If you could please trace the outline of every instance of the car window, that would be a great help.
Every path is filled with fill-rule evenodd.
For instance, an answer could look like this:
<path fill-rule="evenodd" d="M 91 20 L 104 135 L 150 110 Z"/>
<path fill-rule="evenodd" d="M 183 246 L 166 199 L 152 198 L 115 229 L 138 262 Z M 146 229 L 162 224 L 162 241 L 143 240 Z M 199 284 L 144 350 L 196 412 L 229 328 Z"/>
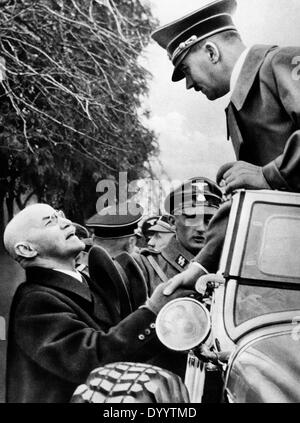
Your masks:
<path fill-rule="evenodd" d="M 281 288 L 279 289 L 271 287 L 264 287 L 244 285 L 238 285 L 235 301 L 235 321 L 237 326 L 251 319 L 264 315 L 276 312 L 283 312 L 287 311 L 300 310 L 300 289 L 298 290 L 285 289 Z"/>
<path fill-rule="evenodd" d="M 288 217 L 284 216 L 272 216 L 266 223 L 261 248 L 258 265 L 261 272 L 266 275 L 284 277 L 293 277 L 300 275 L 300 262 L 299 258 L 300 246 L 300 216 L 292 216 Z"/>
<path fill-rule="evenodd" d="M 246 279 L 252 279 L 264 281 L 279 282 L 299 283 L 300 277 L 300 215 L 299 207 L 272 205 L 272 206 L 261 203 L 256 203 L 253 207 L 241 270 L 240 276 Z"/>

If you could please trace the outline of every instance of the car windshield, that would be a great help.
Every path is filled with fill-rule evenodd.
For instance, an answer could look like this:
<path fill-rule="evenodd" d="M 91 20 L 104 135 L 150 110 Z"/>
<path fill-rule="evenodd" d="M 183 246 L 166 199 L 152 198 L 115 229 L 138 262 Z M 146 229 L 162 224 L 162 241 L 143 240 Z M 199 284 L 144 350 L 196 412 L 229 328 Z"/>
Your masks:
<path fill-rule="evenodd" d="M 235 303 L 235 321 L 237 326 L 251 319 L 264 315 L 277 312 L 281 312 L 299 310 L 299 316 L 300 314 L 300 290 L 268 287 L 264 287 L 245 285 L 238 285 Z"/>

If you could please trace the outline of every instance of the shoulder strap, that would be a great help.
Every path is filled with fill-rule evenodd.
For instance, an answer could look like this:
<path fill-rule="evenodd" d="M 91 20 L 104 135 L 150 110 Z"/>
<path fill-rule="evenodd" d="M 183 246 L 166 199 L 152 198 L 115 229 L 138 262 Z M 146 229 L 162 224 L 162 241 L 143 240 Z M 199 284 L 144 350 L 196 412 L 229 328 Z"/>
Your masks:
<path fill-rule="evenodd" d="M 146 257 L 152 267 L 162 281 L 163 283 L 168 282 L 169 278 L 167 276 L 162 270 L 156 261 L 151 255 L 147 255 Z"/>

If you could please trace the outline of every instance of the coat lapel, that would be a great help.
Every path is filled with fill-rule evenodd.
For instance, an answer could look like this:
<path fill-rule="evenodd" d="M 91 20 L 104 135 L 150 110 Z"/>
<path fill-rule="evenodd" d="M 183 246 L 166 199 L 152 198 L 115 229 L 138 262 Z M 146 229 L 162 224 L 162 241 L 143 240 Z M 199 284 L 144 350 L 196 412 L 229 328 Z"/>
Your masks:
<path fill-rule="evenodd" d="M 232 95 L 231 100 L 235 107 L 237 111 L 241 110 L 250 90 L 254 83 L 256 77 L 263 63 L 266 56 L 270 51 L 274 50 L 278 46 L 262 45 L 254 45 L 250 50 L 247 56 L 243 67 Z"/>
<path fill-rule="evenodd" d="M 34 283 L 40 285 L 57 288 L 60 290 L 69 292 L 78 296 L 92 303 L 92 298 L 90 290 L 86 284 L 80 282 L 75 278 L 66 274 L 50 269 L 35 267 L 26 269 L 27 283 Z"/>
<path fill-rule="evenodd" d="M 239 159 L 239 155 L 240 151 L 243 141 L 242 137 L 236 118 L 234 110 L 234 106 L 231 102 L 227 108 L 226 107 L 227 130 L 227 140 L 231 139 L 232 144 L 234 149 L 237 160 Z"/>

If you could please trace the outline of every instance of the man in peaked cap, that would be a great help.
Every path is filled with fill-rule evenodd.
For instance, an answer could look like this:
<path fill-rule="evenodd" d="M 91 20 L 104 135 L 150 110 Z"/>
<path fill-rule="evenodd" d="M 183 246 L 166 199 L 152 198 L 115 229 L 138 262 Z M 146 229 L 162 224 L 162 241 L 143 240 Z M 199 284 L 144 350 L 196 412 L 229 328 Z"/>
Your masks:
<path fill-rule="evenodd" d="M 269 189 L 300 192 L 300 91 L 298 63 L 295 58 L 300 57 L 300 47 L 286 47 L 282 48 L 272 45 L 255 45 L 249 48 L 244 45 L 231 17 L 237 6 L 236 0 L 220 0 L 208 4 L 204 7 L 176 21 L 157 29 L 152 36 L 168 53 L 174 66 L 173 81 L 186 80 L 186 87 L 203 93 L 211 101 L 230 93 L 231 99 L 226 112 L 227 116 L 228 138 L 230 137 L 237 157 L 237 162 L 225 164 L 218 172 L 217 181 L 225 190 L 226 195 L 237 189 Z M 197 257 L 198 266 L 192 266 L 187 273 L 183 274 L 174 281 L 173 287 L 186 283 L 192 283 L 204 273 L 217 271 L 220 254 L 228 220 L 230 206 L 226 205 L 220 211 L 212 222 L 213 226 L 208 229 L 206 246 Z"/>
<path fill-rule="evenodd" d="M 155 250 L 160 251 L 168 244 L 170 240 L 175 234 L 175 229 L 172 217 L 169 215 L 164 215 L 159 217 L 154 225 L 149 228 L 150 238 L 147 245 Z"/>
<path fill-rule="evenodd" d="M 222 201 L 222 193 L 218 186 L 212 181 L 207 178 L 201 177 L 195 177 L 185 182 L 175 189 L 171 191 L 165 200 L 164 205 L 165 211 L 173 217 L 175 232 L 167 245 L 160 251 L 155 251 L 150 248 L 143 249 L 140 254 L 133 254 L 134 258 L 140 266 L 147 284 L 149 296 L 160 285 L 164 285 L 168 280 L 184 271 L 202 248 L 205 241 L 205 236 L 208 224 L 217 211 Z M 169 351 L 167 355 L 163 354 L 159 357 L 156 357 L 156 365 L 166 369 L 170 370 L 184 378 L 186 366 L 186 357 Z"/>
<path fill-rule="evenodd" d="M 142 235 L 147 244 L 151 237 L 151 233 L 150 231 L 153 226 L 155 226 L 156 222 L 159 220 L 160 216 L 158 215 L 154 216 L 151 216 L 145 219 L 142 223 L 140 227 L 140 232 Z"/>
<path fill-rule="evenodd" d="M 171 191 L 165 200 L 165 211 L 174 218 L 174 224 L 175 232 L 167 245 L 160 251 L 155 251 L 151 248 L 143 249 L 140 254 L 134 254 L 134 258 L 138 261 L 142 269 L 149 288 L 150 294 L 156 286 L 168 280 L 186 269 L 191 261 L 202 248 L 204 244 L 206 230 L 209 222 L 216 213 L 222 201 L 222 193 L 218 186 L 212 181 L 207 178 L 199 177 L 195 177 L 185 182 L 177 188 Z"/>
<path fill-rule="evenodd" d="M 93 216 L 86 222 L 86 226 L 94 230 L 93 241 L 93 245 L 98 245 L 106 249 L 112 258 L 123 252 L 131 253 L 135 250 L 138 225 L 143 216 L 143 208 L 139 205 L 133 202 L 129 202 L 121 204 L 107 207 Z"/>

